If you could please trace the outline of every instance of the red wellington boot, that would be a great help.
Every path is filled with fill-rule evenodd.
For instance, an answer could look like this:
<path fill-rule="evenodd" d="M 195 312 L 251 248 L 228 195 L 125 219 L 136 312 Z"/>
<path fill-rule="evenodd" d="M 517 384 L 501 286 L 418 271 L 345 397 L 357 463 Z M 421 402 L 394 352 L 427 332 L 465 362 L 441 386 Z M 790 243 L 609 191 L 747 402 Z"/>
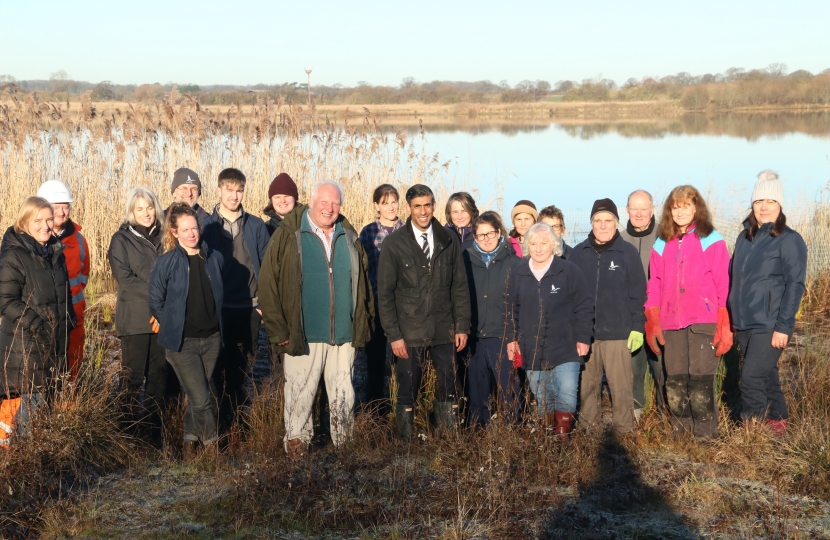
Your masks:
<path fill-rule="evenodd" d="M 788 428 L 788 420 L 786 419 L 779 420 L 767 419 L 766 423 L 776 436 L 781 437 L 785 436 Z"/>
<path fill-rule="evenodd" d="M 574 417 L 572 413 L 557 410 L 554 412 L 555 420 L 555 432 L 561 442 L 566 443 L 570 441 L 570 433 L 572 429 Z"/>

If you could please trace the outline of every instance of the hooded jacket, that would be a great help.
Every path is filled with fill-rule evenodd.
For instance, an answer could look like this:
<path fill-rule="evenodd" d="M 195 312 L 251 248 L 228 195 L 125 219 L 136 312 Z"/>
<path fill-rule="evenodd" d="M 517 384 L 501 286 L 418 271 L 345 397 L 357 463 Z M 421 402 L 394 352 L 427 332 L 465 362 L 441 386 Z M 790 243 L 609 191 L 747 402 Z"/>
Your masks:
<path fill-rule="evenodd" d="M 301 225 L 303 216 L 308 209 L 307 205 L 299 205 L 285 216 L 282 224 L 271 237 L 259 278 L 259 299 L 270 344 L 277 344 L 276 350 L 294 356 L 304 355 L 305 334 L 303 324 L 303 306 L 302 289 L 303 285 Z M 362 347 L 370 340 L 375 316 L 374 303 L 368 276 L 368 260 L 355 230 L 343 215 L 338 218 L 346 236 L 352 273 L 353 326 L 351 343 L 355 347 Z M 288 345 L 277 345 L 287 340 Z"/>
<path fill-rule="evenodd" d="M 389 342 L 404 339 L 408 347 L 420 347 L 453 343 L 456 334 L 469 334 L 471 329 L 471 314 L 470 293 L 458 236 L 445 228 L 433 217 L 432 224 L 434 247 L 431 261 L 427 261 L 421 246 L 417 241 L 409 218 L 404 226 L 391 234 L 384 240 L 378 267 L 378 301 L 381 323 Z"/>
<path fill-rule="evenodd" d="M 611 245 L 599 254 L 588 239 L 575 246 L 569 260 L 578 266 L 585 275 L 588 285 L 592 289 L 595 306 L 593 338 L 597 340 L 627 340 L 631 331 L 644 332 L 645 317 L 644 308 L 646 289 L 646 280 L 638 253 L 634 247 L 619 236 L 611 241 Z"/>
<path fill-rule="evenodd" d="M 795 325 L 795 317 L 805 290 L 807 258 L 807 247 L 801 236 L 787 226 L 777 237 L 771 237 L 772 223 L 762 225 L 751 241 L 746 236 L 746 231 L 739 234 L 730 267 L 731 285 L 729 304 L 733 326 L 738 330 L 761 329 L 771 329 L 791 336 Z M 748 231 L 749 225 L 747 220 L 744 225 Z"/>
<path fill-rule="evenodd" d="M 118 284 L 115 320 L 115 329 L 118 336 L 145 334 L 153 333 L 150 323 L 149 292 L 150 273 L 157 259 L 163 252 L 160 234 L 155 234 L 151 239 L 143 236 L 127 223 L 123 223 L 112 237 L 107 255 L 113 276 Z M 155 228 L 160 228 L 162 224 L 156 223 Z"/>
<path fill-rule="evenodd" d="M 510 314 L 507 298 L 507 285 L 509 276 L 521 262 L 513 253 L 507 242 L 502 242 L 496 249 L 496 253 L 489 265 L 485 264 L 481 254 L 474 245 L 464 250 L 463 255 L 471 301 L 472 327 L 476 337 L 483 338 L 507 338 L 511 337 L 508 325 Z"/>
<path fill-rule="evenodd" d="M 177 245 L 174 249 L 160 256 L 150 272 L 149 295 L 149 306 L 151 314 L 156 318 L 160 326 L 158 337 L 158 344 L 169 350 L 180 351 L 183 341 L 187 300 L 189 289 L 190 266 L 187 253 L 183 248 Z M 216 306 L 216 311 L 219 315 L 220 337 L 223 331 L 222 313 L 223 299 L 222 268 L 224 262 L 221 253 L 211 249 L 207 243 L 203 241 L 201 250 L 205 260 L 205 267 Z"/>
<path fill-rule="evenodd" d="M 577 343 L 591 344 L 594 309 L 594 301 L 584 275 L 578 267 L 571 262 L 555 256 L 550 267 L 539 282 L 529 267 L 530 259 L 523 259 L 513 271 L 508 281 L 508 300 L 513 317 L 512 333 L 513 341 L 517 341 L 523 358 L 523 369 L 535 371 L 552 369 L 563 363 L 584 361 L 576 351 Z"/>
<path fill-rule="evenodd" d="M 68 274 L 63 253 L 64 245 L 52 237 L 45 250 L 27 233 L 16 233 L 12 226 L 5 232 L 0 249 L 0 356 L 0 396 L 8 397 L 37 391 L 66 370 L 67 333 L 75 325 Z"/>
<path fill-rule="evenodd" d="M 726 306 L 729 289 L 729 272 L 730 256 L 724 239 L 716 230 L 704 238 L 699 238 L 695 232 L 695 225 L 691 224 L 682 238 L 676 237 L 667 242 L 659 238 L 655 242 L 650 258 L 649 269 L 650 275 L 647 290 L 646 310 L 655 306 L 660 307 L 660 323 L 663 330 L 679 330 L 694 324 L 716 324 L 718 320 L 718 309 Z"/>

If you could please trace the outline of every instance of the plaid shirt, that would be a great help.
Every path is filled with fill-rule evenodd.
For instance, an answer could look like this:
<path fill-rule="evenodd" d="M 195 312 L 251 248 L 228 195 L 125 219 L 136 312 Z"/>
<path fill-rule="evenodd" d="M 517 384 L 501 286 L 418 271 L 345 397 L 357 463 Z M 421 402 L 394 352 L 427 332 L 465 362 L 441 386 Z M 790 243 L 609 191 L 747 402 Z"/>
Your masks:
<path fill-rule="evenodd" d="M 360 241 L 368 257 L 368 271 L 371 284 L 376 301 L 377 299 L 377 275 L 380 252 L 382 242 L 388 235 L 385 227 L 381 225 L 379 219 L 374 222 L 367 225 L 363 228 L 359 236 Z M 393 231 L 403 227 L 405 222 L 399 218 L 393 225 Z"/>

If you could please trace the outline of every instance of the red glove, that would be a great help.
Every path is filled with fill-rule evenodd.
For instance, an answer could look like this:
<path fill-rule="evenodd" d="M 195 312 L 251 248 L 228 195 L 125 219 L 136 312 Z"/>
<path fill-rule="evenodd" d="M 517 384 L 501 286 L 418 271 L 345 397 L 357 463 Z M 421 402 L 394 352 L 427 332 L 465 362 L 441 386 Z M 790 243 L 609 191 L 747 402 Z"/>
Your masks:
<path fill-rule="evenodd" d="M 522 368 L 523 363 L 523 359 L 521 353 L 517 351 L 514 356 L 513 361 L 512 359 L 512 364 L 515 369 L 519 369 Z"/>
<path fill-rule="evenodd" d="M 645 326 L 646 342 L 651 349 L 655 354 L 660 355 L 661 353 L 658 343 L 661 345 L 665 345 L 665 341 L 660 324 L 660 307 L 654 306 L 645 311 L 646 321 Z"/>
<path fill-rule="evenodd" d="M 724 307 L 720 307 L 718 311 L 718 319 L 713 344 L 715 348 L 715 355 L 719 357 L 727 353 L 733 347 L 733 334 L 731 330 L 731 326 L 727 309 Z"/>

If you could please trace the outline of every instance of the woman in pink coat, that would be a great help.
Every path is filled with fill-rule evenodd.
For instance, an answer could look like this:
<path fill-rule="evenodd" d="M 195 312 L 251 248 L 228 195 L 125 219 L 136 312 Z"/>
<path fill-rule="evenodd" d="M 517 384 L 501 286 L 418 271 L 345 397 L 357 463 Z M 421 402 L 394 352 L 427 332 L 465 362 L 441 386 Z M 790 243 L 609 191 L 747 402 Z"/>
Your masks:
<path fill-rule="evenodd" d="M 729 254 L 725 240 L 713 227 L 710 213 L 701 194 L 693 186 L 685 185 L 674 188 L 664 203 L 656 242 L 651 255 L 646 307 L 646 340 L 655 354 L 661 354 L 660 345 L 664 346 L 667 397 L 675 433 L 690 432 L 697 438 L 716 438 L 718 434 L 718 409 L 715 396 L 715 376 L 721 356 L 731 348 L 733 341 L 726 305 L 729 291 Z"/>

